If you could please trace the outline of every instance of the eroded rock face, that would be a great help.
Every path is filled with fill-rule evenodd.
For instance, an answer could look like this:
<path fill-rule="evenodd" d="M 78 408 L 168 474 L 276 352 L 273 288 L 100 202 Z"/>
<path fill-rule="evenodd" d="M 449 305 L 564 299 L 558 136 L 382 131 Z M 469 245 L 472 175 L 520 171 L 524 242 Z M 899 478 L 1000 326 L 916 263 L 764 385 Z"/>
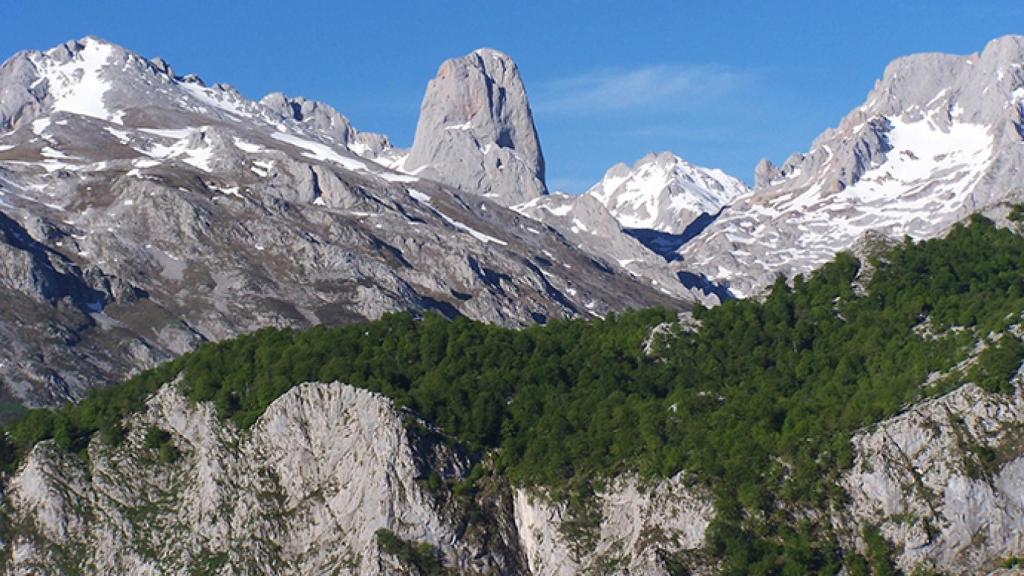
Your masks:
<path fill-rule="evenodd" d="M 223 574 L 402 574 L 401 561 L 380 547 L 377 531 L 384 529 L 407 541 L 431 546 L 447 566 L 460 574 L 574 574 L 587 567 L 606 573 L 662 574 L 663 555 L 698 547 L 713 512 L 703 491 L 687 486 L 680 477 L 643 487 L 634 477 L 617 480 L 599 498 L 600 519 L 595 548 L 579 557 L 575 551 L 589 547 L 584 536 L 566 535 L 562 506 L 507 487 L 480 496 L 484 517 L 468 525 L 445 487 L 430 489 L 425 479 L 433 474 L 442 480 L 462 479 L 471 462 L 439 437 L 410 431 L 389 401 L 377 394 L 340 384 L 309 383 L 296 387 L 274 401 L 250 431 L 241 431 L 217 418 L 210 404 L 192 404 L 177 391 L 177 383 L 164 386 L 148 403 L 146 411 L 128 422 L 128 439 L 118 448 L 93 440 L 88 461 L 59 451 L 51 442 L 39 443 L 7 485 L 5 496 L 14 533 L 7 574 L 51 573 L 62 570 L 87 573 L 190 574 L 207 568 Z M 157 451 L 144 445 L 148 429 L 164 429 L 181 455 L 174 463 L 157 462 Z"/>
<path fill-rule="evenodd" d="M 580 526 L 578 522 L 570 522 L 571 516 L 566 510 L 565 505 L 549 501 L 542 492 L 518 489 L 514 497 L 515 515 L 520 540 L 532 575 L 568 576 L 584 573 L 615 575 L 641 574 L 650 575 L 669 575 L 664 558 L 686 551 L 698 549 L 703 546 L 705 530 L 715 515 L 709 494 L 699 488 L 687 485 L 683 474 L 645 487 L 636 477 L 623 477 L 612 482 L 606 490 L 596 496 L 592 504 L 597 515 L 593 524 Z"/>
<path fill-rule="evenodd" d="M 148 411 L 135 420 L 127 445 L 114 449 L 93 442 L 89 464 L 59 452 L 48 442 L 38 445 L 8 487 L 7 496 L 17 522 L 33 529 L 15 538 L 9 573 L 26 574 L 63 565 L 92 573 L 190 574 L 206 566 L 225 573 L 310 574 L 318 573 L 389 574 L 388 559 L 382 556 L 374 533 L 385 528 L 403 538 L 444 548 L 454 565 L 495 564 L 493 560 L 475 558 L 457 542 L 456 533 L 421 482 L 425 454 L 415 453 L 400 416 L 386 399 L 372 393 L 339 384 L 305 384 L 294 389 L 275 401 L 251 431 L 240 432 L 218 420 L 208 405 L 193 405 L 168 384 L 150 401 Z M 174 464 L 156 464 L 154 451 L 143 446 L 144 431 L 152 425 L 168 432 L 182 455 Z M 437 473 L 456 476 L 465 473 L 466 460 L 440 445 L 431 445 Z"/>
<path fill-rule="evenodd" d="M 406 171 L 434 179 L 464 191 L 485 196 L 509 207 L 547 193 L 544 178 L 544 160 L 523 83 L 516 65 L 507 55 L 492 49 L 479 49 L 468 55 L 444 62 L 428 85 L 422 104 L 413 147 L 403 166 Z"/>
<path fill-rule="evenodd" d="M 939 568 L 943 573 L 976 574 L 994 568 L 1003 559 L 1024 554 L 1024 409 L 1020 372 L 1017 377 L 1017 393 L 1011 396 L 990 394 L 970 383 L 940 398 L 926 401 L 854 438 L 856 462 L 842 482 L 851 497 L 850 505 L 837 516 L 837 525 L 846 532 L 853 546 L 858 545 L 861 526 L 874 524 L 895 547 L 900 567 L 909 573 L 918 566 Z"/>

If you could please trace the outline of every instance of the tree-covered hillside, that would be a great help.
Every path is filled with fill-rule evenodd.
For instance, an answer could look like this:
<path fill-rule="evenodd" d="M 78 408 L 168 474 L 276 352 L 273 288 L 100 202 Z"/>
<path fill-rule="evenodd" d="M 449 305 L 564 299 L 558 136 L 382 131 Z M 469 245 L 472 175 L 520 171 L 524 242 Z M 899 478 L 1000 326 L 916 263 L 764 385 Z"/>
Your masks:
<path fill-rule="evenodd" d="M 149 394 L 181 373 L 183 390 L 195 401 L 213 401 L 220 415 L 244 428 L 251 425 L 275 398 L 302 381 L 340 381 L 378 391 L 425 418 L 478 455 L 493 454 L 494 470 L 518 484 L 542 485 L 578 494 L 592 490 L 600 479 L 627 471 L 660 478 L 684 470 L 713 490 L 718 514 L 708 533 L 708 549 L 728 574 L 835 574 L 844 564 L 852 574 L 882 573 L 888 563 L 883 549 L 864 557 L 841 553 L 827 523 L 797 510 L 841 504 L 844 497 L 835 480 L 853 460 L 849 440 L 853 431 L 892 415 L 908 404 L 972 378 L 992 391 L 1004 391 L 1009 375 L 1024 360 L 1024 346 L 1011 330 L 1024 311 L 1024 239 L 977 216 L 942 239 L 902 243 L 878 259 L 864 295 L 852 287 L 861 265 L 845 253 L 809 277 L 777 282 L 763 301 L 734 301 L 694 312 L 701 325 L 698 331 L 662 330 L 647 353 L 645 344 L 655 326 L 675 319 L 663 310 L 645 310 L 593 321 L 562 321 L 518 331 L 468 321 L 394 314 L 373 323 L 302 331 L 266 330 L 210 345 L 114 387 L 94 391 L 79 404 L 55 411 L 37 410 L 10 427 L 4 454 L 9 467 L 33 444 L 49 437 L 70 451 L 80 451 L 97 431 L 107 443 L 120 441 L 122 417 L 140 410 Z M 972 352 L 979 339 L 989 345 L 967 375 L 951 369 Z"/>

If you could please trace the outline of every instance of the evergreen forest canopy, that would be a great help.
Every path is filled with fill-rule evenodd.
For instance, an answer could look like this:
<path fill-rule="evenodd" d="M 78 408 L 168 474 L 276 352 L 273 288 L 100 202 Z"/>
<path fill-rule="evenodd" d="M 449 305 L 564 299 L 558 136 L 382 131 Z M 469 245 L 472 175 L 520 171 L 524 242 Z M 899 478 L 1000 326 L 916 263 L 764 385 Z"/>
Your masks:
<path fill-rule="evenodd" d="M 97 432 L 103 441 L 116 444 L 123 438 L 122 418 L 143 409 L 146 397 L 181 373 L 181 390 L 193 401 L 213 401 L 220 416 L 244 428 L 252 425 L 272 401 L 300 382 L 335 380 L 379 392 L 434 424 L 473 453 L 491 455 L 489 473 L 506 475 L 513 483 L 545 486 L 571 494 L 594 490 L 599 479 L 630 471 L 655 479 L 683 471 L 712 490 L 718 514 L 707 533 L 707 548 L 727 574 L 835 574 L 844 565 L 850 574 L 893 573 L 884 539 L 866 529 L 867 556 L 842 554 L 826 521 L 793 513 L 799 507 L 827 508 L 845 498 L 835 479 L 852 463 L 850 436 L 855 430 L 886 418 L 913 402 L 971 380 L 994 392 L 1009 392 L 1009 378 L 1024 359 L 1024 346 L 1010 331 L 1024 312 L 1024 238 L 977 215 L 942 238 L 915 243 L 907 240 L 881 254 L 865 294 L 852 288 L 861 264 L 845 253 L 808 277 L 776 282 L 764 302 L 740 300 L 693 312 L 702 325 L 697 332 L 663 331 L 647 354 L 644 348 L 654 326 L 676 319 L 665 310 L 636 311 L 599 320 L 557 321 L 519 331 L 430 314 L 418 320 L 407 314 L 392 314 L 365 324 L 297 331 L 267 329 L 220 343 L 212 343 L 119 385 L 92 391 L 82 402 L 56 410 L 35 410 L 9 427 L 2 457 L 9 470 L 34 443 L 51 438 L 62 448 L 79 453 Z M 953 371 L 981 338 L 991 342 L 969 374 Z M 925 388 L 921 386 L 934 372 L 948 373 Z"/>

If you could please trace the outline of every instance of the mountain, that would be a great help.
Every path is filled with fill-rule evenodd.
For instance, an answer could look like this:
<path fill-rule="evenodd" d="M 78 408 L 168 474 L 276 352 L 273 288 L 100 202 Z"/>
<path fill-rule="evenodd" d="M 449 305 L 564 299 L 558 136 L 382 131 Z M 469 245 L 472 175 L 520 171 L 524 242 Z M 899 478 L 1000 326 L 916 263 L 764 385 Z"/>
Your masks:
<path fill-rule="evenodd" d="M 693 291 L 681 282 L 674 267 L 631 235 L 599 201 L 590 195 L 573 196 L 562 193 L 554 193 L 537 197 L 527 202 L 512 206 L 513 210 L 552 227 L 578 248 L 594 254 L 600 254 L 610 267 L 622 270 L 669 296 L 689 300 L 707 300 L 700 291 Z"/>
<path fill-rule="evenodd" d="M 669 151 L 657 154 L 651 153 L 636 161 L 631 168 L 624 164 L 618 164 L 609 169 L 601 180 L 586 192 L 605 206 L 624 228 L 650 230 L 671 235 L 680 235 L 701 215 L 716 215 L 735 198 L 747 192 L 747 187 L 739 180 L 717 169 L 710 169 L 694 166 Z"/>
<path fill-rule="evenodd" d="M 928 238 L 938 236 L 973 212 L 1024 199 L 1021 175 L 1024 164 L 1024 120 L 1024 37 L 1010 36 L 991 41 L 981 53 L 967 56 L 919 54 L 892 61 L 864 103 L 816 139 L 807 153 L 791 155 L 780 168 L 766 161 L 758 166 L 755 190 L 735 200 L 705 231 L 678 251 L 689 268 L 727 286 L 735 296 L 751 296 L 772 282 L 777 274 L 791 275 L 810 272 L 869 230 L 896 237 Z"/>
<path fill-rule="evenodd" d="M 711 304 L 718 304 L 727 294 L 692 273 L 679 263 L 675 250 L 699 232 L 703 226 L 716 217 L 727 203 L 748 190 L 743 183 L 719 170 L 695 166 L 670 152 L 644 155 L 632 168 L 620 163 L 609 169 L 601 180 L 582 195 L 574 196 L 562 193 L 543 195 L 513 206 L 514 210 L 553 227 L 580 248 L 595 254 L 602 254 L 610 262 L 667 294 Z"/>
<path fill-rule="evenodd" d="M 506 206 L 522 202 L 546 193 L 544 161 L 525 90 L 518 68 L 509 56 L 493 49 L 479 49 L 463 57 L 445 61 L 427 87 L 422 104 L 413 145 L 401 168 L 407 172 L 436 180 L 462 191 L 484 196 Z"/>
<path fill-rule="evenodd" d="M 679 320 L 665 310 L 633 311 L 598 321 L 563 321 L 525 330 L 401 313 L 368 323 L 295 332 L 267 330 L 212 344 L 123 383 L 93 391 L 80 404 L 58 411 L 38 409 L 0 435 L 5 556 L 0 558 L 5 573 L 490 574 L 751 574 L 766 567 L 793 574 L 985 574 L 1020 562 L 1024 521 L 1024 313 L 1024 237 L 980 216 L 941 239 L 896 245 L 879 253 L 869 278 L 856 258 L 843 253 L 801 283 L 777 282 L 768 296 L 695 311 Z"/>
<path fill-rule="evenodd" d="M 29 410 L 0 433 L 0 571 L 6 573 L 542 575 L 603 574 L 1006 574 L 1024 559 L 1024 205 L 1019 180 L 1024 128 L 1024 38 L 1006 37 L 967 57 L 927 54 L 894 61 L 861 107 L 780 167 L 761 162 L 754 189 L 666 153 L 614 168 L 586 195 L 546 193 L 540 148 L 519 74 L 508 57 L 487 49 L 447 62 L 428 88 L 413 150 L 396 149 L 386 136 L 360 131 L 330 105 L 276 92 L 257 102 L 95 38 L 13 56 L 0 69 L 0 414 L 25 411 L 14 404 L 67 406 Z M 745 298 L 708 308 L 689 304 L 726 299 L 724 287 Z"/>
<path fill-rule="evenodd" d="M 0 67 L 0 292 L 7 305 L 0 309 L 0 333 L 7 344 L 0 352 L 0 377 L 7 395 L 31 405 L 58 403 L 194 348 L 197 344 L 268 326 L 305 326 L 376 318 L 392 310 L 432 310 L 513 326 L 653 305 L 686 306 L 681 300 L 640 282 L 572 244 L 554 230 L 490 201 L 482 190 L 461 191 L 424 177 L 394 171 L 407 152 L 393 149 L 385 136 L 358 131 L 331 106 L 276 93 L 253 102 L 223 83 L 207 87 L 197 76 L 177 74 L 163 59 L 150 60 L 96 38 L 85 38 L 42 52 L 19 52 Z M 475 136 L 492 129 L 507 175 L 533 144 L 533 164 L 520 164 L 542 193 L 542 162 L 529 114 L 515 65 L 495 52 L 483 51 L 446 65 L 428 90 L 426 115 L 435 112 L 435 95 L 462 94 Z M 492 79 L 501 80 L 506 100 L 475 100 Z M 428 117 L 411 158 L 431 142 Z M 460 76 L 468 60 L 478 61 L 477 77 Z M 495 191 L 511 183 L 497 177 Z"/>

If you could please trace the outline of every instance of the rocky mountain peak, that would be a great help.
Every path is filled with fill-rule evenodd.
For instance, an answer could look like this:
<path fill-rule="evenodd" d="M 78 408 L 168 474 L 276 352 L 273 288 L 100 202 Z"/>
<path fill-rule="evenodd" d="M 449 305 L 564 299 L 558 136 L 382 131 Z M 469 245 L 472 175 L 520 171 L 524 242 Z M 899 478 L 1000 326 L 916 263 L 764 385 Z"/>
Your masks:
<path fill-rule="evenodd" d="M 505 324 L 523 325 L 555 318 L 596 315 L 633 306 L 679 303 L 683 300 L 596 260 L 597 254 L 571 243 L 557 232 L 486 200 L 416 175 L 395 171 L 405 152 L 390 148 L 384 136 L 358 132 L 344 116 L 327 104 L 277 93 L 253 102 L 226 84 L 175 74 L 167 63 L 88 37 L 42 52 L 22 52 L 0 66 L 0 300 L 16 303 L 0 309 L 0 378 L 11 394 L 29 405 L 50 404 L 80 397 L 85 390 L 189 350 L 203 340 L 218 339 L 266 326 L 305 326 L 376 318 L 389 311 L 432 309 Z M 455 161 L 494 161 L 493 171 L 478 176 L 513 194 L 524 193 L 516 182 L 543 184 L 523 160 L 529 135 L 539 164 L 540 154 L 518 72 L 509 58 L 482 50 L 444 69 L 476 79 L 463 96 L 466 103 L 483 102 L 477 112 L 457 119 L 472 122 L 474 138 L 497 151 L 450 157 Z"/>
<path fill-rule="evenodd" d="M 525 89 L 517 66 L 508 55 L 485 47 L 465 56 L 445 61 L 427 87 L 422 104 L 413 146 L 404 164 L 406 170 L 434 179 L 464 191 L 486 196 L 505 205 L 517 204 L 547 193 L 544 177 L 544 160 Z"/>
<path fill-rule="evenodd" d="M 991 41 L 982 52 L 965 56 L 931 53 L 912 55 L 890 62 L 863 104 L 852 111 L 835 128 L 824 131 L 805 153 L 791 155 L 780 168 L 763 162 L 756 171 L 757 186 L 753 194 L 743 197 L 693 241 L 682 248 L 681 255 L 693 267 L 729 284 L 734 294 L 748 295 L 771 282 L 779 272 L 788 275 L 813 270 L 871 230 L 897 237 L 929 238 L 938 235 L 973 212 L 1024 196 L 1017 176 L 1023 168 L 1021 105 L 1024 100 L 1024 37 L 1010 36 Z"/>
<path fill-rule="evenodd" d="M 624 228 L 653 230 L 670 234 L 681 234 L 689 224 L 702 214 L 717 214 L 720 209 L 734 198 L 746 192 L 747 188 L 743 183 L 719 170 L 695 166 L 671 152 L 666 151 L 658 153 L 649 153 L 629 167 L 624 164 L 615 165 L 605 173 L 605 177 L 585 193 L 602 203 Z"/>
<path fill-rule="evenodd" d="M 354 128 L 347 117 L 341 114 L 333 107 L 325 103 L 300 97 L 290 97 L 280 92 L 274 92 L 263 97 L 259 102 L 275 115 L 283 119 L 295 121 L 307 129 L 346 147 L 364 157 L 375 158 L 393 147 L 386 135 L 359 131 Z"/>

